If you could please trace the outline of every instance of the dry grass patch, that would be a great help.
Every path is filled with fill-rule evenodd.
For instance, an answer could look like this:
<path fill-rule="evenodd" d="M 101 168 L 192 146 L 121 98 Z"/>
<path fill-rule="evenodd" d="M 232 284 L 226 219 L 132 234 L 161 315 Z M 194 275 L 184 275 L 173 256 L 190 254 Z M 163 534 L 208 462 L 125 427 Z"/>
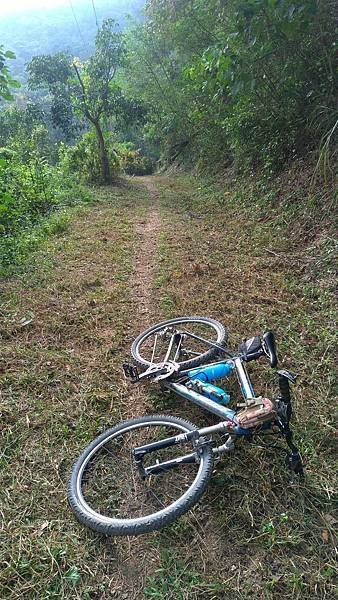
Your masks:
<path fill-rule="evenodd" d="M 160 247 L 161 267 L 157 282 L 163 310 L 167 317 L 190 314 L 204 314 L 217 318 L 228 327 L 233 348 L 244 338 L 271 328 L 276 332 L 283 366 L 299 373 L 299 382 L 294 390 L 295 419 L 294 428 L 305 458 L 307 477 L 303 485 L 290 488 L 282 457 L 241 444 L 233 458 L 220 461 L 198 518 L 202 533 L 191 532 L 182 538 L 179 554 L 185 560 L 185 567 L 203 575 L 204 593 L 214 598 L 286 598 L 330 598 L 334 592 L 334 518 L 332 501 L 334 490 L 334 444 L 332 414 L 333 382 L 334 304 L 332 292 L 332 250 L 328 208 L 315 229 L 316 211 L 305 206 L 295 221 L 295 206 L 287 212 L 277 199 L 270 212 L 270 202 L 275 191 L 267 183 L 264 193 L 250 190 L 251 196 L 245 200 L 245 191 L 233 182 L 234 188 L 200 182 L 188 177 L 161 179 L 163 228 Z M 253 366 L 251 370 L 257 391 L 269 394 L 276 388 L 276 379 L 266 366 Z M 200 537 L 207 541 L 209 553 L 203 552 L 203 571 L 192 548 L 201 547 Z M 196 423 L 206 423 L 206 417 L 200 412 Z M 197 591 L 181 597 L 198 598 L 201 591 Z M 211 579 L 215 587 L 207 592 L 207 582 Z M 189 407 L 182 407 L 181 414 L 189 414 Z M 229 389 L 238 396 L 236 386 Z"/>
<path fill-rule="evenodd" d="M 134 270 L 134 253 L 138 251 L 139 240 L 135 236 L 135 223 L 142 219 L 149 206 L 148 194 L 142 187 L 128 185 L 101 191 L 99 204 L 80 212 L 72 222 L 68 234 L 54 242 L 54 246 L 40 250 L 41 267 L 2 283 L 3 302 L 1 331 L 2 471 L 1 491 L 3 516 L 1 598 L 102 598 L 121 597 L 122 592 L 136 598 L 144 577 L 142 566 L 135 566 L 140 546 L 127 541 L 118 543 L 96 536 L 77 524 L 69 510 L 66 498 L 66 490 L 71 465 L 84 446 L 103 429 L 130 414 L 130 402 L 134 413 L 142 409 L 142 405 L 137 408 L 138 392 L 130 398 L 120 370 L 122 361 L 127 353 L 138 308 L 138 299 L 131 295 L 129 282 Z M 19 320 L 28 316 L 24 325 Z M 48 261 L 43 261 L 45 251 Z"/>

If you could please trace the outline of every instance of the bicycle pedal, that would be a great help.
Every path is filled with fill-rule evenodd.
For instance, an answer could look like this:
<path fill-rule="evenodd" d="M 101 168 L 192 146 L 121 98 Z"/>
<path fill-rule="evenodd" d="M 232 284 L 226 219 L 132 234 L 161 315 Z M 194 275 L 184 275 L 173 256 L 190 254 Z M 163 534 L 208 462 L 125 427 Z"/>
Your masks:
<path fill-rule="evenodd" d="M 131 383 L 137 383 L 139 380 L 139 373 L 137 367 L 133 365 L 127 363 L 123 363 L 123 365 L 122 365 L 125 377 L 131 379 Z"/>

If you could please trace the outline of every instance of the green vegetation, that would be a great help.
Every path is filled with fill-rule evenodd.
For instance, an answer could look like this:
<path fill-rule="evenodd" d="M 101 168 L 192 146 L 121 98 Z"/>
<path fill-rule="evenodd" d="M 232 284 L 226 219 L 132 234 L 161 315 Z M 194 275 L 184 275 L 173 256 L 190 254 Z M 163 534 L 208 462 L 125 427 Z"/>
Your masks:
<path fill-rule="evenodd" d="M 5 51 L 3 46 L 0 44 L 0 98 L 7 100 L 12 100 L 13 97 L 10 91 L 11 88 L 16 88 L 20 87 L 20 83 L 11 77 L 8 65 L 6 63 L 6 59 L 15 59 L 15 53 L 9 50 Z"/>
<path fill-rule="evenodd" d="M 88 202 L 92 197 L 90 191 L 78 184 L 74 176 L 65 174 L 60 165 L 52 165 L 46 158 L 48 147 L 48 133 L 45 127 L 34 118 L 29 118 L 29 107 L 24 111 L 17 111 L 8 115 L 7 124 L 10 123 L 9 132 L 6 142 L 6 146 L 0 148 L 0 275 L 6 274 L 13 264 L 20 264 L 31 248 L 35 248 L 40 238 L 52 232 L 57 233 L 55 216 L 50 216 L 56 211 L 83 201 Z M 16 133 L 12 133 L 13 121 L 23 116 L 22 121 L 17 122 Z M 64 218 L 60 217 L 60 224 Z"/>
<path fill-rule="evenodd" d="M 127 78 L 133 91 L 150 107 L 146 131 L 161 147 L 164 165 L 176 160 L 196 164 L 197 160 L 210 167 L 221 167 L 235 160 L 237 165 L 245 167 L 262 166 L 269 171 L 274 170 L 292 159 L 317 147 L 320 140 L 330 134 L 337 118 L 335 99 L 334 55 L 335 49 L 333 5 L 328 1 L 305 0 L 298 4 L 288 0 L 233 0 L 225 3 L 220 0 L 179 2 L 155 1 L 146 4 L 147 21 L 133 28 L 128 37 L 129 59 Z"/>
<path fill-rule="evenodd" d="M 333 407 L 335 324 L 334 283 L 335 230 L 332 218 L 337 200 L 333 191 L 337 128 L 334 23 L 334 3 L 326 0 L 154 0 L 74 2 L 66 6 L 4 17 L 0 24 L 0 273 L 3 279 L 0 311 L 2 424 L 0 495 L 4 521 L 1 553 L 0 596 L 9 599 L 90 598 L 213 600 L 306 600 L 334 598 L 334 532 L 337 522 L 332 505 L 335 465 Z M 75 523 L 66 502 L 66 487 L 72 462 L 94 435 L 121 419 L 147 412 L 162 411 L 186 417 L 201 425 L 214 419 L 153 389 L 127 387 L 120 368 L 128 355 L 131 339 L 150 323 L 179 314 L 210 314 L 228 326 L 233 347 L 245 336 L 274 328 L 283 365 L 300 374 L 295 391 L 294 429 L 305 460 L 306 478 L 299 486 L 289 486 L 283 460 L 252 447 L 239 447 L 235 455 L 219 462 L 203 502 L 166 530 L 123 543 L 94 535 Z M 252 376 L 259 391 L 275 389 L 273 372 L 258 365 Z M 137 20 L 123 20 L 122 12 L 131 12 Z"/>
<path fill-rule="evenodd" d="M 28 66 L 30 88 L 37 89 L 46 87 L 52 98 L 52 115 L 54 124 L 64 130 L 68 135 L 74 122 L 74 112 L 83 117 L 96 133 L 99 158 L 100 162 L 100 175 L 98 180 L 103 183 L 111 183 L 110 159 L 106 146 L 103 129 L 103 121 L 115 113 L 120 103 L 121 89 L 115 82 L 115 76 L 122 62 L 124 53 L 121 33 L 115 30 L 113 20 L 105 20 L 96 36 L 94 53 L 83 65 L 74 58 L 70 66 L 68 56 L 60 53 L 54 56 L 40 56 L 34 57 Z"/>

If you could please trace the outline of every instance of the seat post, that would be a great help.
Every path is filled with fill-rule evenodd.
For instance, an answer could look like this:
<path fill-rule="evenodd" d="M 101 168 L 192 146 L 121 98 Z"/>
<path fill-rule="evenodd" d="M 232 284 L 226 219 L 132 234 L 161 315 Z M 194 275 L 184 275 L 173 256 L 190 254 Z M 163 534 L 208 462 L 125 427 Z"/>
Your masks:
<path fill-rule="evenodd" d="M 245 400 L 251 399 L 255 397 L 254 391 L 250 380 L 245 367 L 240 357 L 234 358 L 234 363 L 238 379 L 241 389 L 243 395 Z"/>

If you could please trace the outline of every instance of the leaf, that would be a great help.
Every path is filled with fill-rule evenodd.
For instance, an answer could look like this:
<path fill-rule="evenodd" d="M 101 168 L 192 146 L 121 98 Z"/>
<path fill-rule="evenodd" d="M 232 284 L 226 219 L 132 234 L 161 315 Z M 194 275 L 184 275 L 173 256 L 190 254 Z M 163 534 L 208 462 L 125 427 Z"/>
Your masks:
<path fill-rule="evenodd" d="M 5 57 L 11 59 L 15 59 L 16 57 L 15 53 L 12 51 L 9 50 L 4 53 L 4 55 Z"/>
<path fill-rule="evenodd" d="M 21 87 L 21 83 L 17 80 L 10 78 L 9 80 L 9 84 L 10 86 L 15 88 L 19 88 Z"/>
<path fill-rule="evenodd" d="M 0 96 L 4 99 L 8 101 L 14 100 L 12 99 L 14 98 L 13 96 L 10 92 L 6 91 L 1 91 L 1 88 L 0 90 Z"/>
<path fill-rule="evenodd" d="M 243 88 L 243 82 L 239 80 L 235 80 L 233 85 L 232 87 L 232 91 L 234 95 L 238 94 Z"/>
<path fill-rule="evenodd" d="M 324 543 L 329 543 L 329 531 L 326 529 L 324 529 L 321 534 L 322 539 Z"/>
<path fill-rule="evenodd" d="M 69 581 L 74 584 L 77 584 L 81 578 L 81 576 L 79 570 L 77 566 L 72 566 L 65 572 L 64 577 L 67 581 Z"/>

